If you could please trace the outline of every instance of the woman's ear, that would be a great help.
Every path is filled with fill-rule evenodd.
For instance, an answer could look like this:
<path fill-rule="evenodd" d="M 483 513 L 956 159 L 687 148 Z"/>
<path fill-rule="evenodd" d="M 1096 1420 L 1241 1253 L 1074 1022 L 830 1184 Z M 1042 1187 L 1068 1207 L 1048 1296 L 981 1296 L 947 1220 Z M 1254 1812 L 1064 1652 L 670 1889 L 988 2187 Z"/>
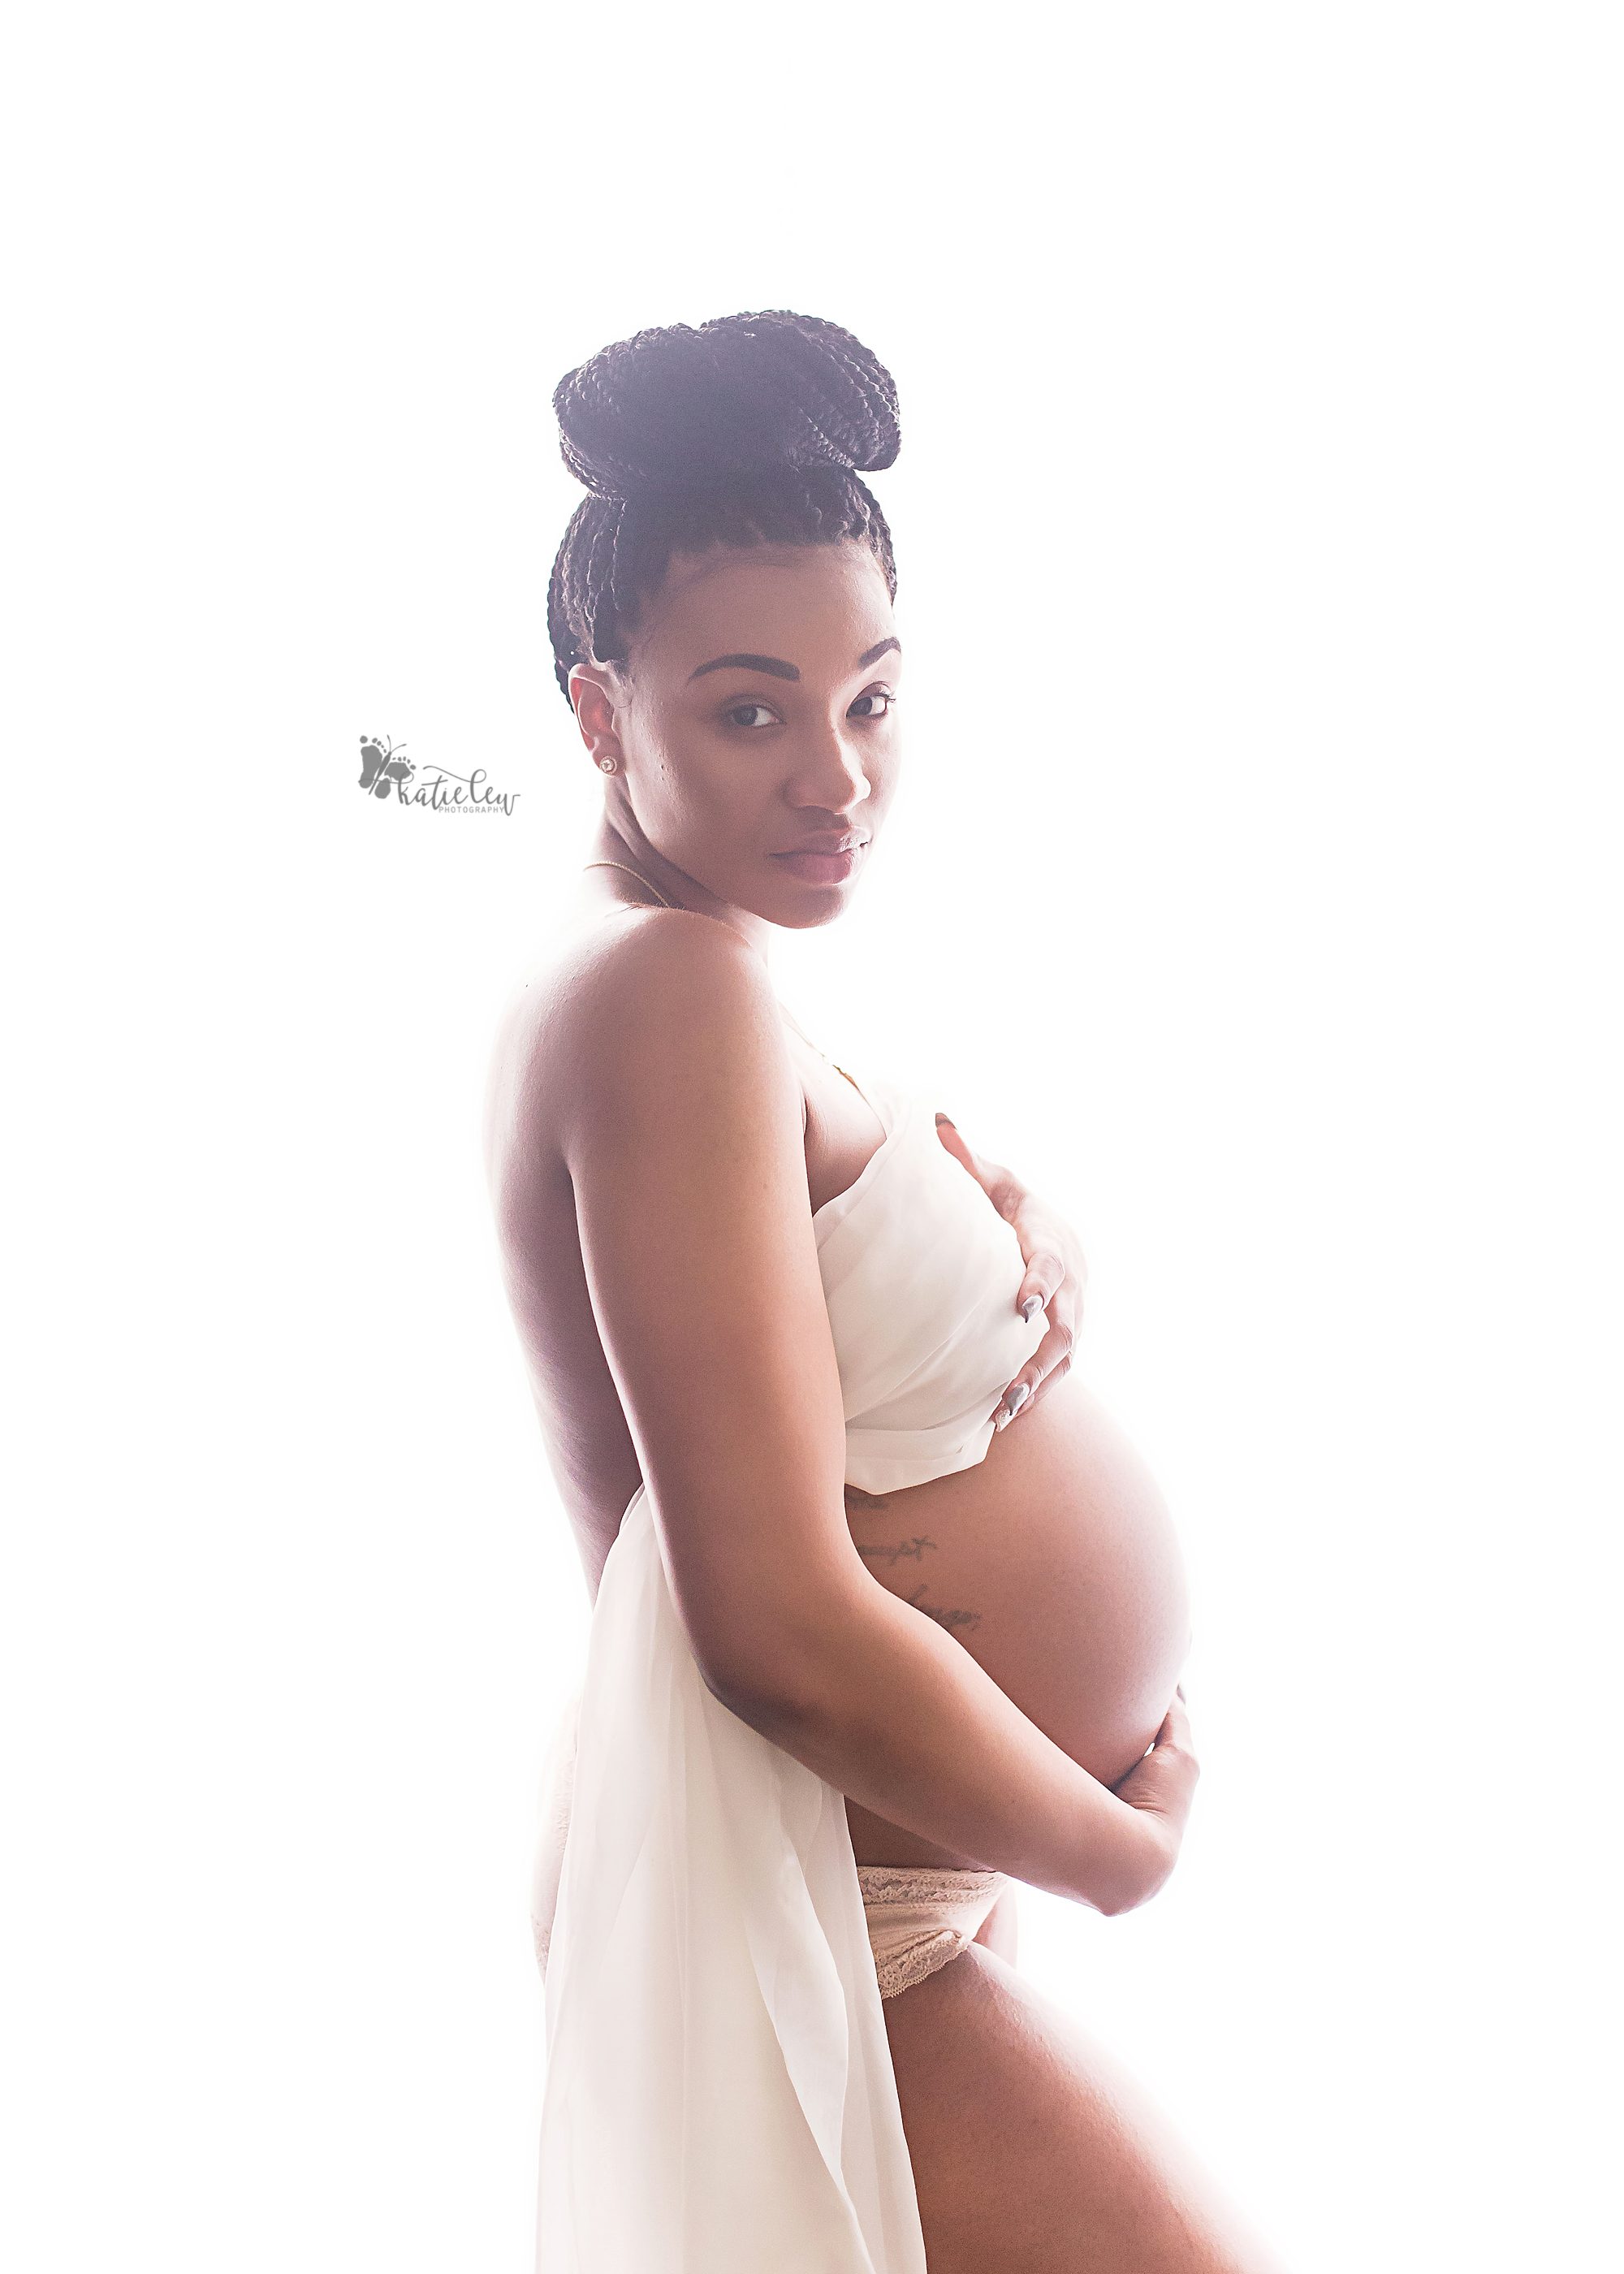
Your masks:
<path fill-rule="evenodd" d="M 596 765 L 606 773 L 624 770 L 624 756 L 616 727 L 617 705 L 615 691 L 605 670 L 598 665 L 576 665 L 569 673 L 569 695 L 582 737 Z"/>

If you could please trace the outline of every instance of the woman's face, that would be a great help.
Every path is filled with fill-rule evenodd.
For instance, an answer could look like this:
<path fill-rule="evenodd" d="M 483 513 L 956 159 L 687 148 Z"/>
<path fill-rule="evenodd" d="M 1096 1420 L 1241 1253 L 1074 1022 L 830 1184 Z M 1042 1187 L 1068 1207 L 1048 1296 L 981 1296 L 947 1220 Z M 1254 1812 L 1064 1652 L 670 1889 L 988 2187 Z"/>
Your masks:
<path fill-rule="evenodd" d="M 896 705 L 901 660 L 885 579 L 867 546 L 842 544 L 726 547 L 675 559 L 632 643 L 628 668 L 589 665 L 571 675 L 577 717 L 594 760 L 616 760 L 606 782 L 608 822 L 635 852 L 647 847 L 721 902 L 792 930 L 816 926 L 838 915 L 853 891 L 895 787 L 900 754 Z"/>

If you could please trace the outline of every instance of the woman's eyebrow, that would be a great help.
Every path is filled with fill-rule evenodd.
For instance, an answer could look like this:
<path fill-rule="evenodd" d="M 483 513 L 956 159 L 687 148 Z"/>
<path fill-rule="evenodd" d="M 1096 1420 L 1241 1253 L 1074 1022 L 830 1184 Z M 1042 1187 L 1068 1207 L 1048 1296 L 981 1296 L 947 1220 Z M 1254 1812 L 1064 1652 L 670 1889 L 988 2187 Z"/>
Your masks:
<path fill-rule="evenodd" d="M 718 669 L 734 667 L 755 670 L 797 682 L 801 676 L 798 666 L 786 660 L 753 653 L 733 653 L 714 659 L 696 667 L 690 674 L 690 681 Z M 900 641 L 892 635 L 863 653 L 858 659 L 858 669 L 867 668 L 886 652 L 894 650 L 900 654 Z"/>
<path fill-rule="evenodd" d="M 690 675 L 690 681 L 715 670 L 734 666 L 759 671 L 790 681 L 799 681 L 801 675 L 798 666 L 781 659 L 752 653 L 736 653 L 719 657 L 700 666 Z"/>

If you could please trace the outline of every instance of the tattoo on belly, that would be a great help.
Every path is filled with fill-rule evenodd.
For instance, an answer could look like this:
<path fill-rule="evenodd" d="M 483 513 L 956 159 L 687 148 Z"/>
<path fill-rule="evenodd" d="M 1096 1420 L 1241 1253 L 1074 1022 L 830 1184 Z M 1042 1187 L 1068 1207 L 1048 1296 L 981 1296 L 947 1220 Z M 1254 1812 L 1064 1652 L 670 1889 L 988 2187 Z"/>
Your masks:
<path fill-rule="evenodd" d="M 910 1559 L 921 1563 L 926 1549 L 935 1550 L 938 1544 L 926 1536 L 917 1536 L 894 1543 L 854 1543 L 861 1556 L 874 1562 L 883 1562 L 892 1570 L 899 1560 Z M 948 1631 L 975 1627 L 980 1622 L 981 1613 L 966 1608 L 940 1608 L 923 1601 L 927 1585 L 922 1583 L 903 1600 Z M 853 1488 L 847 1487 L 848 1497 Z"/>
<path fill-rule="evenodd" d="M 941 1609 L 924 1602 L 921 1599 L 927 1591 L 922 1584 L 904 1600 L 912 1607 L 919 1610 L 950 1632 L 959 1628 L 971 1628 L 979 1623 L 981 1615 L 979 1612 L 964 1608 Z"/>
<path fill-rule="evenodd" d="M 859 1554 L 868 1559 L 884 1562 L 892 1568 L 898 1559 L 908 1558 L 921 1562 L 924 1549 L 936 1547 L 936 1543 L 928 1538 L 916 1536 L 909 1540 L 892 1544 L 872 1544 L 856 1543 Z"/>

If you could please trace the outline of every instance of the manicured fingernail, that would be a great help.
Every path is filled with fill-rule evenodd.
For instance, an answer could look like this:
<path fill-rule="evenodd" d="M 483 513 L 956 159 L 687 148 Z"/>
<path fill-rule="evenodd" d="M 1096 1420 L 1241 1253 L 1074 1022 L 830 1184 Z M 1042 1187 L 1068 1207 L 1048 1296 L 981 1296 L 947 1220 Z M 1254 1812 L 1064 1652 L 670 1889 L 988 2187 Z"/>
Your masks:
<path fill-rule="evenodd" d="M 937 1111 L 935 1117 L 936 1126 L 945 1125 L 951 1128 L 956 1128 L 956 1125 L 947 1114 Z"/>
<path fill-rule="evenodd" d="M 1034 1293 L 1027 1299 L 1021 1307 L 1022 1316 L 1028 1323 L 1035 1314 L 1043 1308 L 1043 1299 L 1041 1294 Z"/>
<path fill-rule="evenodd" d="M 1009 1419 L 1013 1419 L 1030 1394 L 1029 1385 L 1019 1383 L 1006 1394 L 1005 1405 Z"/>

